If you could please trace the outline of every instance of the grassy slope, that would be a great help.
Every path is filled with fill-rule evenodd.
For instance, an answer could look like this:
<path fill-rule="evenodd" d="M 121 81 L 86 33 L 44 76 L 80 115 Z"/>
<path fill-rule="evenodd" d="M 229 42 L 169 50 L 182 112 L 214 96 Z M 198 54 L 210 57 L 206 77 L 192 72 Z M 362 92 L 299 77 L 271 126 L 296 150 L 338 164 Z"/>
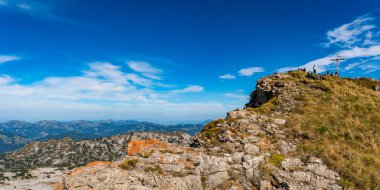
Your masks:
<path fill-rule="evenodd" d="M 323 80 L 314 80 L 306 78 L 304 72 L 295 71 L 290 73 L 291 78 L 283 79 L 272 78 L 273 82 L 295 82 L 302 92 L 298 95 L 292 95 L 297 102 L 297 107 L 289 113 L 284 113 L 281 117 L 286 118 L 288 122 L 286 126 L 291 135 L 289 138 L 301 138 L 302 142 L 297 153 L 306 158 L 311 155 L 320 157 L 332 168 L 339 172 L 342 178 L 340 184 L 349 189 L 371 189 L 380 188 L 380 93 L 373 90 L 373 86 L 380 85 L 380 82 L 368 79 L 346 79 L 329 76 L 323 78 Z M 288 100 L 279 97 L 273 99 L 260 107 L 249 110 L 262 114 L 269 114 Z"/>

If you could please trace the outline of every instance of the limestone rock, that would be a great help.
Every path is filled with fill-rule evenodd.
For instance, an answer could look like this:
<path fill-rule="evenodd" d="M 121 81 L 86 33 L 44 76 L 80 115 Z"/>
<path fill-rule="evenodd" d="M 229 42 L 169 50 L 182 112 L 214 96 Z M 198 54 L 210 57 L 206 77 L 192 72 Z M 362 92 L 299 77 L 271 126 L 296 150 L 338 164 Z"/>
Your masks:
<path fill-rule="evenodd" d="M 242 163 L 244 155 L 244 152 L 237 152 L 232 155 L 232 159 L 234 162 L 239 164 Z"/>
<path fill-rule="evenodd" d="M 297 167 L 301 167 L 305 164 L 298 158 L 285 158 L 285 160 L 281 162 L 281 165 L 286 171 L 297 168 Z"/>
<path fill-rule="evenodd" d="M 256 145 L 249 143 L 245 144 L 244 147 L 245 152 L 247 152 L 249 154 L 254 155 L 258 153 L 259 153 L 260 150 L 259 147 L 256 146 Z"/>

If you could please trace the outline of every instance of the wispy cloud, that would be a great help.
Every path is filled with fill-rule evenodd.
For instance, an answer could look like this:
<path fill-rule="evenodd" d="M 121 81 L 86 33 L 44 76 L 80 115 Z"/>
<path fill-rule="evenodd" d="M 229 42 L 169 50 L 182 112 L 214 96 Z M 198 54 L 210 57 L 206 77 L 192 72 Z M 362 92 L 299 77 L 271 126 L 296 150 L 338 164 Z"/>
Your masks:
<path fill-rule="evenodd" d="M 60 15 L 56 14 L 56 11 L 55 11 L 58 7 L 58 5 L 53 3 L 58 3 L 58 1 L 33 0 L 0 0 L 0 6 L 19 13 L 26 14 L 31 16 L 43 18 L 58 21 L 71 23 L 75 23 L 76 22 L 72 20 Z"/>
<path fill-rule="evenodd" d="M 332 45 L 336 45 L 340 50 L 336 51 L 334 54 L 330 54 L 324 57 L 313 60 L 305 64 L 295 67 L 288 67 L 282 68 L 277 71 L 281 72 L 285 72 L 291 70 L 295 70 L 299 68 L 306 68 L 307 70 L 311 70 L 315 64 L 317 72 L 324 72 L 336 63 L 330 60 L 336 57 L 335 53 L 341 56 L 346 59 L 342 63 L 342 64 L 346 63 L 345 70 L 351 70 L 371 60 L 380 55 L 380 44 L 377 39 L 379 40 L 380 32 L 377 26 L 372 22 L 377 19 L 369 14 L 365 15 L 357 18 L 353 21 L 349 23 L 340 26 L 327 32 L 327 40 L 329 41 L 323 44 L 325 47 L 329 47 Z M 375 71 L 373 66 L 368 66 L 366 67 L 361 67 L 368 70 Z M 378 62 L 374 63 L 371 65 L 378 65 Z M 358 63 L 357 59 L 362 59 Z"/>
<path fill-rule="evenodd" d="M 20 60 L 21 58 L 17 56 L 4 55 L 0 55 L 0 63 L 4 63 L 12 61 Z"/>
<path fill-rule="evenodd" d="M 346 70 L 350 70 L 356 67 L 362 63 L 354 62 L 356 63 L 351 63 L 344 68 Z"/>
<path fill-rule="evenodd" d="M 264 72 L 264 69 L 260 67 L 251 67 L 249 68 L 245 68 L 238 71 L 239 75 L 244 76 L 251 76 L 256 73 L 263 72 Z"/>
<path fill-rule="evenodd" d="M 89 69 L 85 71 L 82 71 L 84 72 L 86 77 L 90 77 L 95 78 L 99 77 L 107 81 L 110 81 L 119 84 L 127 84 L 127 81 L 126 74 L 121 71 L 119 67 L 112 64 L 108 62 L 94 62 L 89 64 Z"/>
<path fill-rule="evenodd" d="M 380 69 L 380 65 L 372 64 L 367 64 L 358 66 L 361 70 L 366 71 L 364 72 L 368 74 L 369 73 L 371 73 L 377 71 L 379 71 Z"/>
<path fill-rule="evenodd" d="M 373 29 L 378 28 L 374 24 L 370 23 L 376 19 L 368 15 L 364 15 L 355 19 L 355 20 L 349 23 L 340 26 L 334 29 L 327 32 L 327 38 L 328 42 L 324 43 L 324 47 L 329 47 L 332 45 L 336 45 L 340 47 L 349 48 L 357 47 L 358 46 L 378 44 L 378 42 L 374 40 L 379 36 L 379 33 Z"/>
<path fill-rule="evenodd" d="M 155 68 L 148 63 L 143 61 L 128 61 L 127 64 L 131 69 L 135 71 L 140 73 L 146 77 L 157 80 L 161 79 L 161 76 L 159 76 L 162 72 L 162 70 Z"/>
<path fill-rule="evenodd" d="M 226 74 L 218 77 L 221 79 L 235 79 L 236 77 L 230 74 Z"/>
<path fill-rule="evenodd" d="M 11 77 L 7 75 L 0 75 L 0 86 L 3 85 L 7 85 L 15 81 L 14 80 L 12 77 Z"/>
<path fill-rule="evenodd" d="M 178 90 L 172 90 L 171 93 L 187 93 L 202 92 L 204 89 L 204 87 L 196 85 L 190 85 L 186 87 L 186 88 Z"/>
<path fill-rule="evenodd" d="M 27 85 L 15 84 L 9 83 L 14 80 L 6 75 L 2 75 L 2 83 L 6 86 L 2 86 L 0 92 L 0 97 L 9 96 L 20 96 L 38 100 L 43 99 L 68 101 L 77 100 L 75 101 L 83 100 L 102 101 L 106 100 L 115 101 L 155 101 L 156 94 L 149 87 L 155 84 L 153 81 L 139 76 L 133 73 L 124 73 L 119 66 L 116 66 L 108 62 L 95 62 L 89 64 L 89 69 L 83 71 L 83 75 L 76 76 L 60 77 L 53 76 L 45 78 L 41 81 L 37 81 L 32 84 Z"/>
<path fill-rule="evenodd" d="M 0 119 L 17 119 L 18 115 L 22 119 L 28 118 L 33 119 L 37 118 L 42 119 L 90 119 L 109 118 L 122 119 L 131 118 L 136 119 L 177 120 L 182 120 L 190 118 L 199 119 L 204 119 L 221 114 L 227 110 L 222 104 L 217 102 L 201 101 L 171 102 L 173 97 L 181 96 L 182 93 L 189 93 L 202 92 L 204 87 L 196 85 L 190 85 L 183 89 L 175 90 L 162 89 L 158 90 L 154 89 L 159 85 L 154 80 L 132 72 L 124 72 L 122 66 L 115 65 L 110 62 L 95 62 L 88 64 L 88 68 L 79 75 L 62 77 L 54 76 L 47 77 L 41 80 L 28 84 L 20 84 L 13 77 L 6 75 L 0 75 L 0 100 L 0 112 L 6 114 L 1 114 Z"/>
<path fill-rule="evenodd" d="M 351 49 L 338 51 L 338 54 L 346 59 L 345 61 L 356 58 L 369 58 L 375 56 L 379 56 L 380 54 L 380 45 L 376 45 L 366 48 L 362 48 L 356 47 Z M 328 56 L 311 61 L 303 65 L 296 67 L 287 67 L 279 69 L 279 72 L 285 72 L 291 70 L 295 70 L 299 68 L 305 68 L 308 70 L 312 70 L 313 66 L 315 65 L 318 72 L 325 72 L 327 67 L 332 65 L 336 62 L 331 61 L 331 59 L 335 58 L 335 54 L 333 54 L 328 55 Z"/>

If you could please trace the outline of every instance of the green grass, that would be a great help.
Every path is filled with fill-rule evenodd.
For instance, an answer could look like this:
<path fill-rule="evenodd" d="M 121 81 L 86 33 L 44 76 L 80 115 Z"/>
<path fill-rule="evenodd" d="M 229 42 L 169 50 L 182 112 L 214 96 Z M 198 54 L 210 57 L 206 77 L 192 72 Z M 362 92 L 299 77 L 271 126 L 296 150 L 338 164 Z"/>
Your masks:
<path fill-rule="evenodd" d="M 302 72 L 290 72 L 291 78 L 283 79 L 272 78 L 274 83 L 279 81 L 292 82 L 296 83 L 296 88 L 300 88 L 300 94 L 292 94 L 292 97 L 298 102 L 296 108 L 290 112 L 280 116 L 287 119 L 286 130 L 295 137 L 302 137 L 303 141 L 299 146 L 298 153 L 306 159 L 309 156 L 317 156 L 322 158 L 329 166 L 340 174 L 342 179 L 339 183 L 347 189 L 373 189 L 380 188 L 380 93 L 374 91 L 374 86 L 380 86 L 380 82 L 369 79 L 346 79 L 328 76 L 324 76 L 322 80 L 314 80 L 306 78 Z M 273 110 L 287 104 L 288 99 L 277 98 L 268 102 L 259 108 L 251 109 L 252 111 L 270 115 Z M 270 162 L 275 165 L 278 163 L 281 157 L 277 156 L 272 159 L 272 154 Z"/>
<path fill-rule="evenodd" d="M 163 171 L 160 166 L 156 165 L 153 167 L 149 166 L 144 168 L 144 172 L 156 172 L 160 174 L 163 174 Z"/>
<path fill-rule="evenodd" d="M 9 178 L 4 175 L 5 174 L 0 171 L 0 182 L 2 182 L 6 180 L 9 180 Z"/>
<path fill-rule="evenodd" d="M 136 167 L 137 162 L 138 164 L 138 159 L 129 159 L 131 160 L 126 160 L 120 164 L 119 163 L 119 167 L 125 170 L 126 170 Z"/>
<path fill-rule="evenodd" d="M 16 171 L 14 176 L 12 177 L 15 178 L 26 179 L 30 179 L 35 178 L 35 177 L 31 175 L 27 169 L 21 169 Z"/>
<path fill-rule="evenodd" d="M 142 156 L 144 158 L 149 158 L 153 152 L 154 151 L 147 151 L 143 153 Z"/>
<path fill-rule="evenodd" d="M 281 165 L 281 163 L 285 158 L 286 157 L 280 154 L 272 154 L 269 159 L 268 161 L 269 163 L 278 167 L 282 166 Z"/>
<path fill-rule="evenodd" d="M 376 86 L 380 86 L 379 81 L 373 80 L 374 79 L 363 78 L 360 78 L 356 79 L 347 79 L 350 80 L 355 83 L 363 87 L 364 87 L 368 88 L 372 90 L 376 88 Z"/>
<path fill-rule="evenodd" d="M 208 141 L 209 143 L 207 144 L 214 146 L 219 145 L 220 143 L 217 136 L 223 132 L 220 126 L 218 125 L 220 124 L 224 122 L 226 122 L 222 119 L 217 119 L 219 120 L 212 121 L 207 124 L 202 130 L 199 135 L 201 140 Z"/>
<path fill-rule="evenodd" d="M 203 190 L 207 189 L 207 180 L 206 176 L 203 176 L 202 174 L 201 178 L 202 188 Z"/>

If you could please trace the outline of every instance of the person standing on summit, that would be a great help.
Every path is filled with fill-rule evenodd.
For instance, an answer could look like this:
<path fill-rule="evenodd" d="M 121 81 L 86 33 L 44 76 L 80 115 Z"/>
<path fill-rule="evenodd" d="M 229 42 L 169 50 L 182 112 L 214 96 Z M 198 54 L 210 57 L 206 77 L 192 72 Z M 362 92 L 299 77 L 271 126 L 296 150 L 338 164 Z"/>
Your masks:
<path fill-rule="evenodd" d="M 313 69 L 313 73 L 316 74 L 316 66 L 314 64 Z"/>

